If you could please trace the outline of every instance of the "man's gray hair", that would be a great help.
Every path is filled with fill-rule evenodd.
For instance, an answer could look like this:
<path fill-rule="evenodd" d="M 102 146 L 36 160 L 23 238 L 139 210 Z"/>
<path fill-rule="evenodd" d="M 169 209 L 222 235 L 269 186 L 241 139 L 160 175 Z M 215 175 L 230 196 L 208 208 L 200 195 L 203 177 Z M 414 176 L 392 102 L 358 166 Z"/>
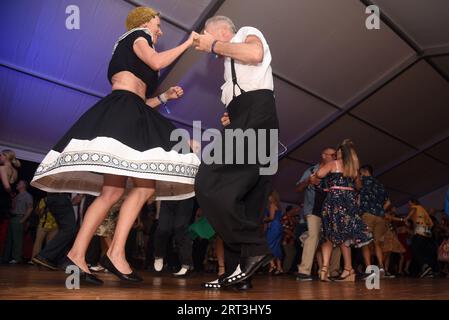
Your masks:
<path fill-rule="evenodd" d="M 237 29 L 235 25 L 231 19 L 225 16 L 214 16 L 210 18 L 205 22 L 205 27 L 206 27 L 211 23 L 216 23 L 223 22 L 227 24 L 230 28 L 233 33 L 237 33 Z"/>

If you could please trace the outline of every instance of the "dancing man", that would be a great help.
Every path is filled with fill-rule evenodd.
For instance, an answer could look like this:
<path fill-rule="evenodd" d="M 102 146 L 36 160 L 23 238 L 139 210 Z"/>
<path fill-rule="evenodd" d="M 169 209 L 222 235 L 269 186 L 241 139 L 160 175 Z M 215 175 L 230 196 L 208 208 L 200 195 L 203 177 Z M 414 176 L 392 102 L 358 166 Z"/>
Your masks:
<path fill-rule="evenodd" d="M 217 280 L 204 284 L 206 288 L 228 286 L 248 281 L 258 268 L 268 263 L 272 258 L 265 238 L 262 232 L 263 211 L 272 188 L 269 175 L 261 175 L 260 171 L 264 164 L 259 161 L 253 163 L 249 160 L 252 146 L 248 143 L 236 152 L 244 155 L 245 161 L 242 165 L 227 162 L 208 164 L 204 162 L 204 156 L 195 181 L 195 189 L 199 203 L 206 217 L 225 244 L 225 257 L 226 273 Z M 223 16 L 215 16 L 206 21 L 204 34 L 194 36 L 194 45 L 197 50 L 225 57 L 225 83 L 222 87 L 222 101 L 227 109 L 225 116 L 230 121 L 221 121 L 228 124 L 222 135 L 223 145 L 228 145 L 229 141 L 225 134 L 229 130 L 248 132 L 254 130 L 258 134 L 261 130 L 278 129 L 278 122 L 273 91 L 273 82 L 270 49 L 262 33 L 254 27 L 244 27 L 237 31 L 232 20 Z M 260 139 L 256 144 L 260 149 L 268 150 L 268 141 Z M 271 145 L 279 143 L 271 139 Z M 228 154 L 222 157 L 229 159 Z M 236 156 L 234 151 L 233 155 L 235 160 Z"/>
<path fill-rule="evenodd" d="M 314 260 L 321 236 L 322 222 L 322 210 L 324 201 L 326 197 L 327 191 L 325 180 L 318 179 L 314 174 L 322 167 L 336 159 L 336 150 L 331 147 L 327 147 L 322 150 L 320 163 L 308 168 L 296 185 L 295 192 L 304 192 L 304 205 L 303 212 L 307 222 L 308 237 L 304 240 L 301 262 L 298 266 L 298 271 L 296 279 L 299 281 L 309 281 L 313 280 L 311 273 Z M 339 272 L 341 256 L 340 248 L 336 247 L 332 249 L 330 268 L 330 274 Z"/>
<path fill-rule="evenodd" d="M 362 187 L 360 191 L 360 200 L 359 210 L 365 223 L 372 234 L 374 239 L 374 247 L 381 278 L 388 275 L 384 267 L 384 253 L 382 248 L 386 232 L 387 234 L 387 225 L 385 219 L 385 210 L 391 205 L 388 194 L 383 184 L 373 176 L 373 169 L 371 165 L 365 165 L 360 168 L 360 174 L 362 183 Z M 370 246 L 364 246 L 362 250 L 366 267 L 371 266 L 371 250 Z M 370 276 L 369 272 L 366 276 Z"/>

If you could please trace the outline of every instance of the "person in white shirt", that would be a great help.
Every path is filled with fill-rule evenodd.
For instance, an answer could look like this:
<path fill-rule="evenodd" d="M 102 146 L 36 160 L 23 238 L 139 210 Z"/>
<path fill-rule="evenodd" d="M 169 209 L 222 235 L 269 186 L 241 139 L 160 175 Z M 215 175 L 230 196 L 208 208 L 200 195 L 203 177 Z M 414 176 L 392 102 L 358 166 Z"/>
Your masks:
<path fill-rule="evenodd" d="M 241 289 L 247 289 L 251 287 L 250 279 L 256 270 L 270 261 L 272 257 L 265 238 L 260 231 L 263 219 L 263 209 L 267 202 L 268 196 L 271 191 L 271 180 L 269 175 L 261 175 L 260 169 L 264 166 L 259 159 L 255 164 L 248 160 L 252 145 L 247 142 L 242 149 L 234 150 L 245 154 L 245 163 L 239 164 L 225 162 L 208 164 L 203 161 L 196 176 L 195 187 L 197 198 L 206 218 L 225 243 L 225 263 L 227 272 L 217 280 L 202 285 L 207 288 L 219 288 L 225 286 L 235 285 Z M 276 131 L 279 127 L 273 90 L 273 81 L 270 49 L 262 33 L 254 27 L 244 27 L 237 31 L 232 21 L 225 16 L 215 16 L 206 21 L 204 34 L 194 36 L 194 47 L 198 50 L 224 57 L 225 72 L 224 76 L 225 82 L 222 88 L 222 101 L 227 108 L 221 122 L 226 126 L 225 131 L 239 129 L 246 131 L 253 128 L 258 134 L 261 129 Z M 259 148 L 271 151 L 268 145 L 273 146 L 273 141 L 259 139 L 255 145 Z M 228 141 L 223 132 L 222 137 L 225 146 Z"/>

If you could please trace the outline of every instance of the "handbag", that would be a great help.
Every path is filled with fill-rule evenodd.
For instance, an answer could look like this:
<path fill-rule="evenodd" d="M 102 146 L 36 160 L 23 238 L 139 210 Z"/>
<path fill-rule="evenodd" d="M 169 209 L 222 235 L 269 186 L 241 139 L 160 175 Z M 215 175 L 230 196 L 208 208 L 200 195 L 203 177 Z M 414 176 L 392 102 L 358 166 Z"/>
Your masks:
<path fill-rule="evenodd" d="M 211 225 L 210 225 L 205 217 L 200 217 L 197 221 L 190 225 L 188 229 L 190 233 L 190 235 L 193 240 L 197 238 L 198 237 L 209 240 L 210 239 L 215 235 L 215 232 Z"/>

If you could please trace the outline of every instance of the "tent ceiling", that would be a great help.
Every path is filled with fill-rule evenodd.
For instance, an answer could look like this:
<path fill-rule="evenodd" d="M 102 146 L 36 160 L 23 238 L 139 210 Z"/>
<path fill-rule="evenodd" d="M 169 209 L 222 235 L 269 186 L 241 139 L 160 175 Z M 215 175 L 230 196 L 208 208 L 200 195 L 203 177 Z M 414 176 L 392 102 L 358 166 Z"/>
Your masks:
<path fill-rule="evenodd" d="M 426 152 L 427 154 L 432 156 L 449 165 L 449 139 L 447 139 L 431 148 Z"/>
<path fill-rule="evenodd" d="M 446 77 L 448 80 L 449 78 L 449 56 L 447 55 L 443 56 L 437 57 L 431 59 L 431 60 L 441 71 Z"/>
<path fill-rule="evenodd" d="M 448 119 L 443 116 L 448 112 L 449 102 L 449 93 L 447 81 L 437 74 L 427 62 L 421 60 L 413 68 L 409 69 L 362 103 L 350 112 L 416 147 L 423 145 L 434 137 L 442 133 L 449 133 Z"/>
<path fill-rule="evenodd" d="M 81 15 L 81 30 L 66 30 L 65 25 L 65 9 L 72 0 L 3 1 L 0 5 L 0 95 L 0 144 L 44 154 L 80 115 L 110 90 L 106 72 L 113 45 L 119 35 L 124 32 L 124 21 L 128 11 L 137 5 L 150 5 L 162 12 L 164 36 L 158 45 L 159 50 L 173 47 L 187 37 L 191 30 L 200 30 L 206 18 L 215 13 L 229 15 L 238 26 L 251 25 L 263 30 L 272 50 L 278 113 L 281 126 L 280 141 L 288 147 L 279 164 L 279 171 L 274 183 L 285 202 L 298 202 L 298 196 L 293 192 L 294 184 L 309 164 L 315 163 L 323 146 L 335 145 L 345 138 L 353 138 L 363 162 L 374 164 L 380 179 L 388 186 L 393 202 L 401 204 L 412 196 L 420 196 L 437 189 L 449 181 L 449 50 L 449 3 L 445 0 L 295 0 L 125 0 L 77 1 Z M 183 99 L 169 104 L 169 110 L 160 110 L 182 127 L 189 128 L 194 120 L 200 120 L 203 128 L 220 128 L 219 117 L 224 111 L 219 99 L 223 75 L 222 60 L 190 50 L 182 56 L 173 67 L 162 71 L 163 80 L 159 91 L 177 83 L 184 87 L 186 93 Z M 380 5 L 382 17 L 381 30 L 366 30 L 365 25 L 365 7 L 370 4 Z"/>
<path fill-rule="evenodd" d="M 406 145 L 348 115 L 346 115 L 336 121 L 313 138 L 290 154 L 291 157 L 310 162 L 315 162 L 319 160 L 321 149 L 326 146 L 336 146 L 347 137 L 351 137 L 357 147 L 358 154 L 362 163 L 370 163 L 376 168 L 382 167 L 386 165 L 403 154 L 413 150 Z M 327 145 L 323 145 L 323 141 L 327 141 Z M 374 145 L 373 141 L 377 142 Z"/>
<path fill-rule="evenodd" d="M 375 0 L 371 2 L 379 6 L 384 14 L 390 17 L 401 30 L 411 38 L 423 49 L 429 49 L 439 47 L 449 48 L 449 37 L 448 33 L 449 27 L 449 7 L 446 0 L 430 0 L 426 1 L 416 0 Z"/>

